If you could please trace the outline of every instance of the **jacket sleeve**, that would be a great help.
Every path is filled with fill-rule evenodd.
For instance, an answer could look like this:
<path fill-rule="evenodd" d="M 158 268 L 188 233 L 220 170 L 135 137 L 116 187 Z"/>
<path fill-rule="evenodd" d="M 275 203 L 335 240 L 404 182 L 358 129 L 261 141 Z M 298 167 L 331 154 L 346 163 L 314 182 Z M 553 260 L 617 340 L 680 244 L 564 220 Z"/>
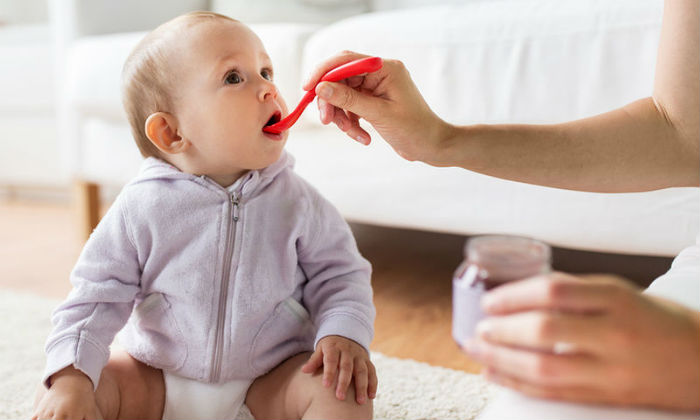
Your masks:
<path fill-rule="evenodd" d="M 298 247 L 299 263 L 307 278 L 307 282 L 304 288 L 303 299 L 317 328 L 314 348 L 320 339 L 329 335 L 340 335 L 361 344 L 369 353 L 369 346 L 374 334 L 373 326 L 376 313 L 372 300 L 373 296 L 370 282 L 371 274 L 371 265 L 360 254 L 350 228 L 339 213 L 329 202 L 313 191 L 311 195 L 311 208 L 306 219 L 308 224 L 307 235 L 300 238 Z"/>
<path fill-rule="evenodd" d="M 49 386 L 48 380 L 51 375 L 71 364 L 87 375 L 92 381 L 96 390 L 101 372 L 109 357 L 109 347 L 116 334 L 125 324 L 131 312 L 134 299 L 139 290 L 140 270 L 136 251 L 127 226 L 123 194 L 120 195 L 89 238 L 70 276 L 73 288 L 66 300 L 55 310 L 52 317 L 53 329 L 46 342 L 47 363 L 43 377 L 44 385 Z"/>

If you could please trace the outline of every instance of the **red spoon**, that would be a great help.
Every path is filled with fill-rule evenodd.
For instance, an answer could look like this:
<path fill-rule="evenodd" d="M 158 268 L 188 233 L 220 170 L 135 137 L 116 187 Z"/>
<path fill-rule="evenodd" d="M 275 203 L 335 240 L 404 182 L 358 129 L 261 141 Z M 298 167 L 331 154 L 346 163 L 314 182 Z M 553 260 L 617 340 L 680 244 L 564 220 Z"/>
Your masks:
<path fill-rule="evenodd" d="M 379 57 L 368 57 L 346 63 L 329 71 L 320 79 L 319 83 L 322 81 L 336 82 L 347 78 L 365 73 L 375 72 L 382 67 L 382 59 Z M 278 134 L 285 130 L 289 129 L 298 119 L 309 103 L 316 97 L 315 87 L 307 91 L 295 109 L 283 119 L 273 124 L 264 127 L 263 131 L 269 133 Z"/>

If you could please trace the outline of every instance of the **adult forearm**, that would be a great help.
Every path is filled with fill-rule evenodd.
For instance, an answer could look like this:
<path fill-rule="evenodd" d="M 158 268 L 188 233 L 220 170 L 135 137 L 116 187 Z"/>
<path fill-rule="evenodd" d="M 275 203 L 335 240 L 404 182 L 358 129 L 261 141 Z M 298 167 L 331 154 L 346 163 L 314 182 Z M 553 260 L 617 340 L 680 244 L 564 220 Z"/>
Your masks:
<path fill-rule="evenodd" d="M 445 130 L 443 139 L 428 163 L 440 166 L 458 166 L 484 174 L 517 181 L 568 189 L 601 192 L 622 192 L 643 191 L 678 186 L 700 186 L 700 160 L 698 140 L 694 141 L 667 120 L 650 97 L 610 112 L 581 120 L 551 125 L 478 125 L 455 127 Z"/>
<path fill-rule="evenodd" d="M 518 181 L 569 189 L 604 192 L 618 192 L 641 191 L 678 186 L 700 186 L 700 56 L 698 52 L 700 40 L 700 25 L 698 19 L 700 4 L 695 0 L 666 1 L 655 77 L 653 98 L 642 99 L 616 110 L 590 118 L 554 125 L 506 125 L 451 127 L 431 156 L 433 165 L 460 166 L 486 174 Z"/>

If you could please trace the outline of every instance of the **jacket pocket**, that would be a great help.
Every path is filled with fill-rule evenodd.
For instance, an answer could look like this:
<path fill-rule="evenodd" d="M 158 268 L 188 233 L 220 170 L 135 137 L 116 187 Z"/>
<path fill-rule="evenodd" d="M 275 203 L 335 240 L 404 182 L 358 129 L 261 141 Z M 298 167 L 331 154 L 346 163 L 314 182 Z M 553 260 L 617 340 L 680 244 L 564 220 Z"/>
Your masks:
<path fill-rule="evenodd" d="M 267 372 L 289 357 L 304 351 L 312 351 L 315 337 L 315 329 L 311 321 L 309 313 L 304 306 L 292 297 L 288 298 L 277 304 L 272 313 L 262 325 L 254 337 L 250 357 L 250 364 L 253 369 L 261 374 Z"/>
<path fill-rule="evenodd" d="M 160 293 L 151 293 L 139 304 L 134 308 L 132 319 L 136 328 L 134 344 L 130 350 L 137 359 L 150 362 L 158 368 L 170 370 L 177 370 L 184 364 L 187 354 L 187 344 L 174 316 L 171 306 L 166 297 Z"/>

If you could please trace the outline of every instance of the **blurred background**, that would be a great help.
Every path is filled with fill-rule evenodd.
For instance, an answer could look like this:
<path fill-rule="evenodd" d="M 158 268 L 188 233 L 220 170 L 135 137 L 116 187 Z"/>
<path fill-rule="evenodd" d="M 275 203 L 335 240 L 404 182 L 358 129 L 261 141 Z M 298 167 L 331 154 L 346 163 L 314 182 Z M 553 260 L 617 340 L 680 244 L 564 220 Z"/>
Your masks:
<path fill-rule="evenodd" d="M 68 276 L 85 240 L 122 186 L 137 173 L 141 158 L 131 138 L 120 100 L 120 71 L 129 50 L 150 30 L 169 19 L 190 10 L 214 10 L 247 23 L 261 38 L 274 62 L 277 85 L 290 107 L 300 99 L 302 80 L 318 62 L 344 49 L 403 60 L 430 106 L 443 118 L 455 124 L 488 123 L 554 123 L 594 115 L 651 94 L 663 0 L 215 0 L 123 0 L 0 0 L 0 289 L 14 289 L 61 299 L 69 290 Z M 374 349 L 389 354 L 472 371 L 477 368 L 458 352 L 450 337 L 451 274 L 462 259 L 462 247 L 467 237 L 491 232 L 535 237 L 554 246 L 554 267 L 579 273 L 616 272 L 643 286 L 668 269 L 672 257 L 693 241 L 698 229 L 698 188 L 679 188 L 636 194 L 598 194 L 551 189 L 500 180 L 456 168 L 435 168 L 402 160 L 374 132 L 370 147 L 359 146 L 333 127 L 322 126 L 312 105 L 292 131 L 286 148 L 296 157 L 296 170 L 337 206 L 354 230 L 362 253 L 373 263 L 378 320 Z"/>

